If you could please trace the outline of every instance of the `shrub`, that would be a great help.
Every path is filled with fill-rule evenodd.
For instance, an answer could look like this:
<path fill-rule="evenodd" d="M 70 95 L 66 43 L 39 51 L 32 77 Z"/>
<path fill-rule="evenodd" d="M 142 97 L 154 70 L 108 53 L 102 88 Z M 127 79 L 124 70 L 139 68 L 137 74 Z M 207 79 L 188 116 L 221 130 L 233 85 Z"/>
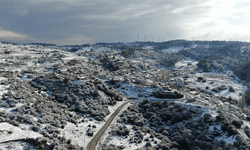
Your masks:
<path fill-rule="evenodd" d="M 39 132 L 40 130 L 41 129 L 37 126 L 33 126 L 32 129 L 34 132 Z"/>
<path fill-rule="evenodd" d="M 39 117 L 38 122 L 44 124 L 44 121 L 41 117 L 40 119 Z"/>
<path fill-rule="evenodd" d="M 65 75 L 63 82 L 66 83 L 70 80 L 70 78 L 66 76 Z"/>
<path fill-rule="evenodd" d="M 48 124 L 45 128 L 49 133 L 50 134 L 54 132 L 55 130 L 55 128 L 53 126 L 49 125 Z"/>
<path fill-rule="evenodd" d="M 5 103 L 1 103 L 3 104 L 0 104 L 0 106 L 5 107 L 9 106 Z"/>
<path fill-rule="evenodd" d="M 243 80 L 247 80 L 250 76 L 250 68 L 249 70 L 250 66 L 250 61 L 247 62 L 242 64 L 235 69 L 234 72 L 239 78 Z"/>
<path fill-rule="evenodd" d="M 61 127 L 61 124 L 59 120 L 56 120 L 52 121 L 51 125 L 52 125 L 56 127 Z"/>
<path fill-rule="evenodd" d="M 153 87 L 157 87 L 158 83 L 152 83 L 151 86 Z"/>
<path fill-rule="evenodd" d="M 3 122 L 5 122 L 6 119 L 4 117 L 0 117 L 0 123 Z"/>
<path fill-rule="evenodd" d="M 234 92 L 235 92 L 235 89 L 231 86 L 229 86 L 229 91 Z"/>
<path fill-rule="evenodd" d="M 36 147 L 41 150 L 45 150 L 47 146 L 48 138 L 40 137 L 42 138 L 38 138 L 35 144 Z"/>
<path fill-rule="evenodd" d="M 88 75 L 88 79 L 95 79 L 97 77 L 95 75 L 91 73 L 91 74 Z"/>
<path fill-rule="evenodd" d="M 250 90 L 249 90 L 245 92 L 245 97 L 246 103 L 250 104 Z"/>
<path fill-rule="evenodd" d="M 19 126 L 19 122 L 15 120 L 13 120 L 12 119 L 11 124 L 15 126 Z"/>

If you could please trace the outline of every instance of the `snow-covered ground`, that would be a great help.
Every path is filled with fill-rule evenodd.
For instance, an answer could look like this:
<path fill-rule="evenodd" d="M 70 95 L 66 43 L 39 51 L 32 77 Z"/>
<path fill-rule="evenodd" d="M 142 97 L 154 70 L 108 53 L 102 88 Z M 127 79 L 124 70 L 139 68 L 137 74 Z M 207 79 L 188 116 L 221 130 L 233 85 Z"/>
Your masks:
<path fill-rule="evenodd" d="M 27 60 L 23 59 L 17 63 L 23 64 L 18 67 L 14 65 L 13 67 L 9 66 L 3 69 L 10 71 L 16 71 L 20 72 L 23 70 L 29 70 L 29 67 L 33 71 L 39 73 L 43 73 L 47 72 L 47 68 L 52 68 L 50 72 L 54 71 L 53 70 L 53 65 L 60 64 L 62 63 L 61 60 L 53 60 L 53 62 L 47 60 L 42 63 L 36 63 L 32 61 L 38 58 L 46 58 L 44 59 L 52 58 L 53 51 L 58 51 L 58 49 L 38 47 L 34 48 L 37 50 L 31 51 L 33 46 L 10 46 L 12 53 L 8 54 L 8 59 L 0 59 L 4 63 L 8 63 L 11 61 L 17 61 L 18 58 L 28 58 Z M 120 105 L 126 101 L 119 101 L 113 106 L 109 106 L 110 115 L 106 116 L 104 122 L 97 121 L 92 118 L 85 118 L 84 121 L 76 125 L 72 123 L 68 122 L 64 129 L 61 129 L 61 136 L 65 136 L 67 139 L 71 139 L 72 143 L 86 148 L 88 143 L 93 138 L 88 136 L 87 135 L 86 131 L 89 125 L 96 127 L 94 128 L 90 127 L 94 130 L 95 135 L 99 130 L 105 123 L 105 120 L 109 120 L 108 119 Z M 82 64 L 87 63 L 89 58 L 82 56 L 78 56 L 77 53 L 73 53 L 65 51 L 60 52 L 65 56 L 61 59 L 66 62 L 72 60 L 76 59 L 77 60 L 81 60 Z M 16 131 L 20 132 L 19 136 L 22 136 L 22 134 L 26 134 L 28 138 L 30 134 L 28 131 L 27 134 L 21 130 L 22 129 L 29 131 L 31 131 L 32 125 L 21 123 L 20 122 L 19 127 L 12 128 L 15 133 Z M 7 107 L 0 107 L 0 112 L 4 111 L 7 113 L 11 113 L 11 111 L 20 106 L 24 103 L 17 103 L 15 108 Z M 9 85 L 0 84 L 0 98 L 2 99 L 2 94 L 8 92 Z M 100 52 L 110 50 L 104 47 L 98 47 L 93 50 Z M 20 80 L 31 80 L 26 73 L 25 75 L 20 78 Z M 10 139 L 7 137 L 1 136 L 1 142 L 7 141 Z M 0 77 L 0 83 L 8 80 L 8 78 Z M 83 81 L 73 81 L 74 84 L 83 84 Z M 88 51 L 92 48 L 88 46 L 85 50 L 84 48 L 83 51 Z M 0 124 L 0 129 L 6 128 L 6 125 L 4 126 Z M 0 144 L 0 147 L 4 148 L 7 145 Z M 17 142 L 16 142 L 15 145 L 23 145 Z M 1 45 L 1 47 L 6 46 L 8 45 Z M 7 56 L 0 56 L 1 58 Z M 6 102 L 3 99 L 2 102 Z M 38 120 L 35 117 L 34 120 Z M 12 135 L 18 135 L 16 133 Z M 31 138 L 37 134 L 34 134 Z M 15 147 L 17 149 L 23 149 L 19 148 Z M 41 136 L 36 136 L 39 137 Z"/>
<path fill-rule="evenodd" d="M 27 143 L 21 141 L 23 140 L 31 138 L 35 139 L 39 137 L 41 137 L 43 136 L 33 131 L 29 130 L 22 130 L 21 128 L 17 127 L 14 126 L 8 123 L 3 122 L 1 123 L 0 124 L 0 149 L 9 149 L 18 150 L 22 150 L 26 148 L 33 149 L 31 148 L 35 148 L 34 147 Z M 14 141 L 9 143 L 8 142 L 8 141 Z M 20 139 L 20 143 L 19 141 Z M 6 142 L 8 143 L 5 143 Z"/>
<path fill-rule="evenodd" d="M 78 66 L 83 66 L 92 65 L 88 63 L 95 59 L 93 56 L 83 56 L 79 55 L 81 52 L 92 51 L 99 53 L 104 52 L 114 52 L 116 51 L 106 47 L 85 47 L 74 53 L 65 51 L 61 51 L 56 48 L 46 48 L 39 46 L 21 46 L 23 45 L 13 46 L 5 45 L 0 43 L 0 48 L 12 51 L 10 54 L 0 56 L 0 63 L 7 64 L 5 68 L 0 68 L 5 71 L 21 73 L 23 70 L 33 72 L 35 75 L 44 73 L 53 72 L 54 66 L 57 65 L 64 65 L 64 62 L 75 60 L 82 63 Z M 242 98 L 241 94 L 247 90 L 247 87 L 243 85 L 243 82 L 236 77 L 236 78 L 231 77 L 232 72 L 218 73 L 214 72 L 208 73 L 201 72 L 197 73 L 197 64 L 198 62 L 187 57 L 185 60 L 180 61 L 175 64 L 175 69 L 180 69 L 180 78 L 189 83 L 185 87 L 196 87 L 204 90 L 209 93 L 214 88 L 224 85 L 227 87 L 232 86 L 236 92 L 229 91 L 229 89 L 225 90 L 221 90 L 217 93 L 212 91 L 213 96 L 217 97 L 221 96 L 238 100 Z M 81 147 L 86 148 L 92 137 L 87 136 L 86 130 L 90 128 L 94 131 L 94 135 L 98 132 L 119 106 L 126 102 L 126 98 L 124 101 L 118 101 L 116 105 L 109 107 L 110 114 L 105 117 L 104 121 L 98 121 L 88 116 L 81 123 L 75 124 L 68 122 L 64 129 L 58 129 L 61 131 L 60 136 L 64 136 L 72 141 L 72 144 L 81 146 Z M 20 123 L 18 128 L 7 123 L 0 123 L 0 143 L 11 140 L 18 140 L 24 138 L 34 138 L 41 137 L 41 135 L 32 131 L 31 132 L 32 125 L 28 124 Z M 217 114 L 215 107 L 223 107 L 224 110 L 228 110 L 229 107 L 236 107 L 231 104 L 222 102 L 220 101 L 216 104 L 211 101 L 209 97 L 203 95 L 203 93 L 198 93 L 196 102 L 192 103 L 188 103 L 181 99 L 176 99 L 175 101 L 185 107 L 200 106 L 203 112 L 202 116 L 206 113 L 210 113 L 214 119 Z M 129 97 L 143 100 L 146 98 L 153 101 L 162 100 L 151 96 L 152 92 L 157 89 L 148 85 L 138 85 L 131 83 L 130 84 L 124 83 L 118 83 L 121 85 L 117 89 L 121 91 L 125 97 Z M 111 137 L 108 133 L 116 126 L 116 122 L 119 117 L 116 117 L 113 122 L 100 141 L 100 145 L 105 143 L 107 144 L 124 145 L 126 150 L 129 149 L 134 149 L 146 145 L 146 140 L 139 144 L 131 144 L 127 138 L 119 136 Z M 11 143 L 4 144 L 0 144 L 0 149 L 21 149 L 26 145 L 21 142 L 14 142 L 11 144 L 15 147 L 10 147 Z M 227 143 L 233 143 L 236 137 L 223 135 L 216 139 L 219 140 L 223 140 Z M 4 111 L 8 113 L 12 113 L 12 110 L 25 104 L 18 102 L 14 108 L 6 107 L 0 107 L 0 112 Z M 0 99 L 2 99 L 2 95 L 8 91 L 9 85 L 0 84 Z M 183 47 L 171 47 L 162 51 L 169 52 L 177 52 L 183 49 Z M 60 59 L 54 59 L 53 55 L 55 51 L 59 51 L 64 56 Z M 211 132 L 216 129 L 221 130 L 219 125 L 217 126 L 212 125 L 208 127 Z M 243 129 L 238 129 L 240 135 L 246 139 L 248 138 Z M 31 80 L 28 73 L 19 78 L 22 80 Z M 134 131 L 131 125 L 126 125 L 131 130 L 129 137 L 134 135 Z M 0 83 L 8 80 L 8 77 L 0 77 Z M 73 84 L 84 84 L 85 81 L 72 81 Z M 203 77 L 207 82 L 201 82 L 196 79 L 199 77 Z M 44 59 L 43 63 L 38 63 L 35 61 L 39 58 Z M 144 60 L 138 58 L 134 63 L 140 63 Z M 244 121 L 244 126 L 250 126 L 249 121 Z M 126 110 L 129 105 L 127 105 L 121 110 L 120 114 L 125 110 Z M 63 68 L 66 72 L 69 67 L 65 65 Z M 143 138 L 147 138 L 151 135 L 147 134 Z M 39 118 L 33 117 L 34 122 Z M 192 97 L 192 91 L 188 93 Z M 155 138 L 155 141 L 159 142 L 159 139 Z M 18 78 L 16 74 L 13 78 Z M 106 96 L 102 92 L 101 96 Z M 190 74 L 190 72 L 195 72 L 194 74 Z M 187 74 L 188 78 L 184 79 Z M 154 146 L 154 142 L 150 143 Z M 2 100 L 3 103 L 7 101 Z"/>
<path fill-rule="evenodd" d="M 2 94 L 7 92 L 8 90 L 7 91 L 8 86 L 1 84 L 0 85 L 0 98 L 2 98 Z M 0 83 L 2 83 L 4 81 L 8 80 L 8 79 L 4 77 L 0 77 Z"/>
<path fill-rule="evenodd" d="M 117 51 L 108 47 L 96 46 L 92 46 L 88 47 L 84 47 L 77 51 L 77 53 L 85 52 L 92 51 L 97 53 L 110 52 L 117 52 Z"/>
<path fill-rule="evenodd" d="M 166 49 L 161 50 L 165 52 L 172 53 L 177 52 L 183 50 L 184 47 L 176 46 L 172 46 L 174 47 L 171 47 L 167 49 Z"/>
<path fill-rule="evenodd" d="M 220 85 L 224 85 L 227 87 L 232 86 L 235 90 L 235 92 L 233 92 L 229 91 L 229 87 L 227 90 L 221 90 L 217 93 L 213 92 L 213 94 L 217 96 L 221 96 L 229 98 L 230 97 L 234 99 L 241 99 L 242 97 L 240 93 L 243 93 L 248 89 L 247 86 L 244 86 L 242 81 L 236 77 L 236 78 L 229 77 L 228 75 L 232 74 L 232 71 L 225 71 L 225 73 L 209 72 L 210 73 L 201 72 L 193 74 L 189 74 L 190 72 L 197 68 L 197 65 L 198 61 L 195 61 L 189 58 L 186 59 L 181 61 L 180 61 L 175 64 L 175 69 L 180 68 L 181 72 L 183 72 L 183 75 L 182 76 L 188 75 L 187 81 L 192 82 L 185 86 L 188 87 L 198 87 L 198 88 L 206 90 L 206 89 L 208 86 L 210 91 L 212 88 L 216 88 L 222 86 Z M 207 82 L 200 82 L 196 79 L 199 77 L 203 77 L 206 81 Z M 188 64 L 189 63 L 192 65 L 188 66 Z"/>
<path fill-rule="evenodd" d="M 115 127 L 116 129 L 116 124 L 117 120 L 119 117 L 119 115 L 123 113 L 123 111 L 127 109 L 130 105 L 135 105 L 133 104 L 127 104 L 119 113 L 115 118 L 109 127 L 105 132 L 101 138 L 97 146 L 97 148 L 100 148 L 100 145 L 103 144 L 108 144 L 106 145 L 112 144 L 117 145 L 121 145 L 125 146 L 124 150 L 138 149 L 136 148 L 141 147 L 143 147 L 146 143 L 147 142 L 143 140 L 141 143 L 130 143 L 129 139 L 133 137 L 133 136 L 136 131 L 134 130 L 132 125 L 126 125 L 126 126 L 130 131 L 129 135 L 128 137 L 116 136 L 112 136 L 109 134 Z M 150 135 L 148 132 L 145 136 L 144 136 L 144 140 L 145 139 L 151 136 Z M 154 142 L 155 141 L 159 143 L 160 140 L 156 138 L 154 138 Z M 152 146 L 156 145 L 156 144 L 152 142 Z"/>
<path fill-rule="evenodd" d="M 143 47 L 143 49 L 152 50 L 153 48 L 153 46 L 147 46 Z"/>
<path fill-rule="evenodd" d="M 108 135 L 106 132 L 110 132 L 115 126 L 116 125 L 111 125 L 111 127 L 106 131 L 104 135 L 100 141 L 101 144 L 106 144 L 123 145 L 125 147 L 124 150 L 131 150 L 131 149 L 133 150 L 139 148 L 137 147 L 142 147 L 148 142 L 144 140 L 140 143 L 132 143 L 128 140 L 131 138 L 132 138 L 136 131 L 134 130 L 133 129 L 132 125 L 127 125 L 127 127 L 130 131 L 130 135 L 128 137 L 116 136 L 113 137 Z M 158 145 L 156 144 L 157 142 L 158 144 L 161 140 L 157 139 L 159 138 L 154 138 L 154 141 L 150 141 L 152 146 Z M 148 132 L 145 136 L 144 134 L 144 139 L 146 139 L 150 137 L 150 135 Z M 109 140 L 104 140 L 107 139 Z M 154 142 L 156 142 L 155 144 Z"/>
<path fill-rule="evenodd" d="M 123 83 L 121 87 L 118 89 L 123 92 L 124 96 L 127 96 L 131 98 L 141 99 L 145 99 L 144 98 L 149 96 L 149 95 L 156 89 L 149 86 L 148 87 L 144 86 L 146 87 L 139 86 L 132 84 L 127 84 Z"/>
<path fill-rule="evenodd" d="M 247 87 L 243 85 L 236 80 L 234 80 L 227 78 L 217 79 L 219 78 L 209 78 L 208 76 L 207 80 L 208 81 L 204 83 L 202 82 L 196 82 L 196 86 L 201 88 L 204 89 L 207 87 L 209 87 L 211 90 L 214 87 L 218 87 L 222 85 L 224 85 L 228 87 L 231 86 L 235 89 L 235 92 L 232 92 L 228 90 L 230 89 L 225 90 L 221 90 L 217 93 L 213 92 L 215 96 L 221 96 L 229 98 L 230 97 L 238 100 L 242 98 L 241 93 L 244 93 L 247 89 Z"/>
<path fill-rule="evenodd" d="M 0 124 L 0 143 L 3 142 L 14 140 L 19 140 L 27 138 L 37 138 L 43 136 L 33 131 L 27 130 L 23 130 L 18 127 L 16 127 L 8 123 L 3 122 L 1 123 Z"/>
<path fill-rule="evenodd" d="M 175 68 L 177 69 L 181 67 L 185 67 L 184 68 L 188 66 L 188 65 L 190 62 L 192 66 L 197 66 L 195 65 L 199 62 L 197 61 L 196 61 L 190 58 L 186 58 L 185 60 L 179 61 L 175 64 Z"/>
<path fill-rule="evenodd" d="M 127 101 L 120 101 L 122 102 L 117 102 L 117 104 L 113 106 L 109 106 L 110 113 L 109 115 L 105 117 L 104 121 L 97 121 L 92 118 L 88 118 L 84 119 L 84 122 L 82 122 L 76 125 L 68 122 L 64 129 L 61 130 L 61 136 L 65 136 L 67 139 L 71 139 L 72 140 L 72 144 L 82 146 L 80 147 L 87 148 L 88 143 L 90 142 L 93 137 L 87 136 L 87 129 L 91 128 L 94 132 L 94 136 L 100 130 L 105 123 L 120 105 Z M 92 126 L 94 125 L 95 127 Z M 90 124 L 90 128 L 89 126 Z"/>

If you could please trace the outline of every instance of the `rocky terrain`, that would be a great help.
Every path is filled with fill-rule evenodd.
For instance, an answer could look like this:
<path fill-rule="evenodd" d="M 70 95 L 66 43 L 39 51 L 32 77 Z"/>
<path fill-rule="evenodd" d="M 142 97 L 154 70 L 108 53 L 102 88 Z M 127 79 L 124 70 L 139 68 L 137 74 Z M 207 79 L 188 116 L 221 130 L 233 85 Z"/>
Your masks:
<path fill-rule="evenodd" d="M 91 45 L 71 46 L 59 46 L 48 44 L 36 43 L 25 45 L 6 42 L 0 42 L 0 145 L 0 149 L 87 149 L 87 146 L 111 116 L 116 117 L 98 142 L 97 149 L 204 149 L 249 149 L 250 125 L 250 111 L 248 107 L 249 97 L 249 77 L 247 68 L 248 63 L 243 64 L 250 52 L 247 43 L 232 43 L 218 42 L 176 41 L 157 43 L 125 43 L 109 44 L 99 43 Z M 119 106 L 130 100 L 129 104 L 125 105 L 117 116 L 112 116 Z M 219 60 L 213 55 L 216 51 L 223 52 Z M 228 66 L 230 61 L 233 66 Z M 200 52 L 205 50 L 205 54 Z"/>

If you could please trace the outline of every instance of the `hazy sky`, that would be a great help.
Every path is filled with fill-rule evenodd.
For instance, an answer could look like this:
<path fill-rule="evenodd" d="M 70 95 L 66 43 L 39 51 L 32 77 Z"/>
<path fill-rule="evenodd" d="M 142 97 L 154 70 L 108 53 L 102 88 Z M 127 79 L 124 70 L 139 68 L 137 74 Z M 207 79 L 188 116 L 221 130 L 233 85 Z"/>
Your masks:
<path fill-rule="evenodd" d="M 19 42 L 42 42 L 60 44 L 79 44 L 101 42 L 129 42 L 136 41 L 139 34 L 139 41 L 145 41 L 145 35 L 147 41 L 152 41 L 152 35 L 155 42 L 166 40 L 180 39 L 195 40 L 231 40 L 250 41 L 250 0 L 104 0 L 13 0 L 0 0 L 0 40 Z"/>

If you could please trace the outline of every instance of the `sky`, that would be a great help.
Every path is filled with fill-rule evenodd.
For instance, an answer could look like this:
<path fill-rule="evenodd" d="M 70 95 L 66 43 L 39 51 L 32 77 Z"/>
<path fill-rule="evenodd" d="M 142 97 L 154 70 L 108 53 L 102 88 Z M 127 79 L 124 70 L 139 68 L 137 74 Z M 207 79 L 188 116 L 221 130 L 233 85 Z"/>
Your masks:
<path fill-rule="evenodd" d="M 83 44 L 101 42 L 119 42 L 150 41 L 159 42 L 177 39 L 196 40 L 221 40 L 246 41 L 250 42 L 250 0 L 105 0 L 13 0 L 0 0 L 0 41 L 10 41 L 18 43 L 28 43 L 32 42 L 47 43 L 51 43 L 60 45 Z"/>

